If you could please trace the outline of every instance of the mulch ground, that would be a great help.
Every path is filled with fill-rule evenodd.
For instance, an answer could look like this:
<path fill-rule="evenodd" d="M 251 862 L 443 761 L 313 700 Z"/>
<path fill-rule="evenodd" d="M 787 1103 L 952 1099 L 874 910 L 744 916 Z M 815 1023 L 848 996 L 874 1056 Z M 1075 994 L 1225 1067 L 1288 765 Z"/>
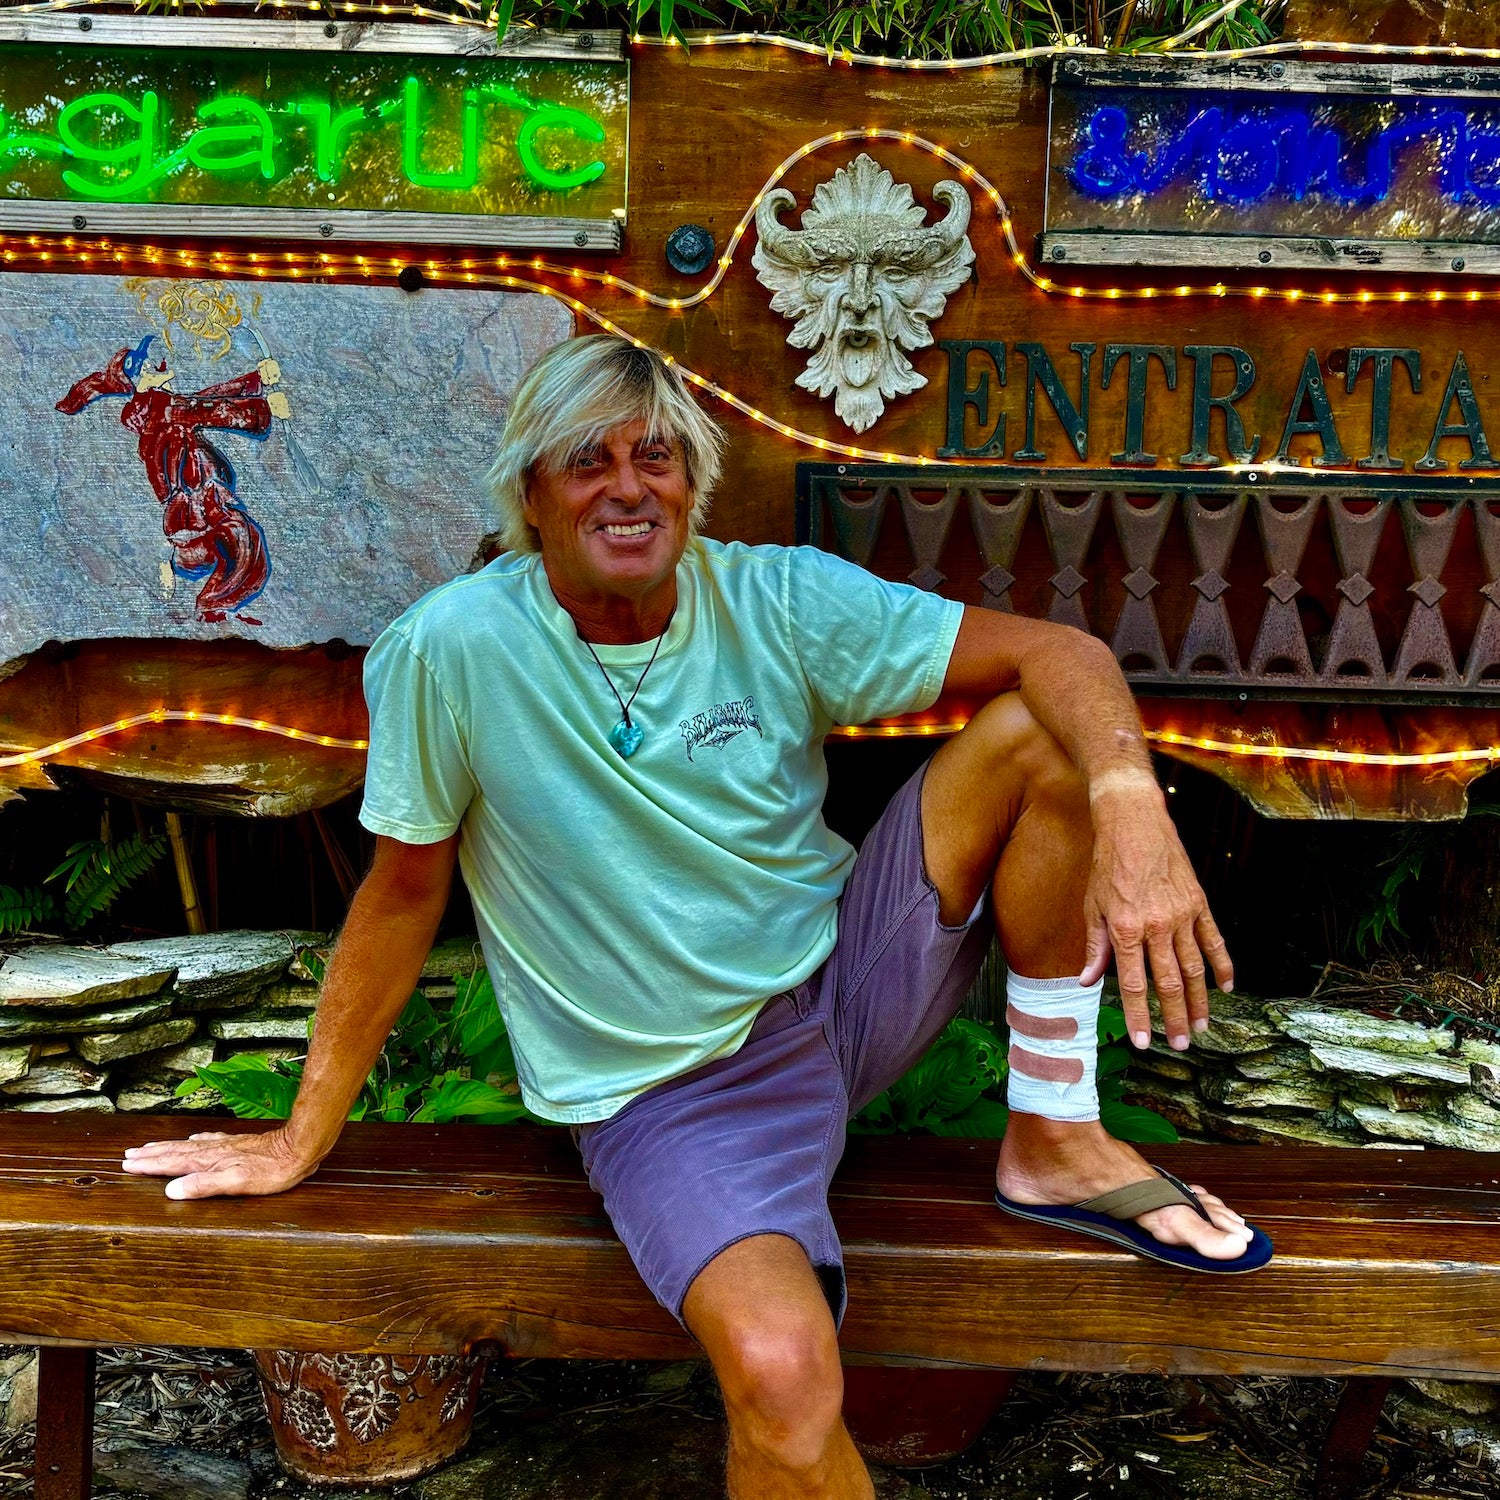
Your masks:
<path fill-rule="evenodd" d="M 1310 1494 L 1317 1453 L 1339 1386 L 1337 1381 L 1287 1378 L 1189 1379 L 1029 1375 L 974 1449 L 942 1466 L 877 1475 L 881 1500 L 1247 1500 L 1292 1500 Z M 720 1402 L 705 1366 L 522 1361 L 495 1365 L 488 1380 L 467 1462 L 491 1452 L 563 1451 L 586 1468 L 590 1450 L 610 1454 L 611 1477 L 603 1492 L 660 1495 L 665 1500 L 716 1500 Z M 121 1350 L 100 1353 L 97 1436 L 104 1447 L 208 1454 L 243 1465 L 243 1492 L 252 1500 L 293 1500 L 305 1491 L 278 1473 L 252 1369 L 242 1353 L 200 1350 Z M 1365 1468 L 1358 1500 L 1496 1500 L 1500 1479 L 1478 1459 L 1387 1415 Z M 702 1459 L 670 1481 L 622 1483 L 618 1465 L 674 1427 L 686 1428 Z M 0 1500 L 29 1497 L 32 1431 L 25 1428 L 0 1441 Z M 513 1479 L 498 1488 L 475 1479 L 473 1498 L 592 1493 L 585 1472 L 564 1476 L 538 1468 L 534 1488 Z M 165 1463 L 157 1477 L 129 1492 L 96 1483 L 96 1500 L 147 1494 L 167 1500 L 201 1495 Z M 431 1482 L 376 1493 L 391 1500 L 429 1500 L 446 1490 Z"/>

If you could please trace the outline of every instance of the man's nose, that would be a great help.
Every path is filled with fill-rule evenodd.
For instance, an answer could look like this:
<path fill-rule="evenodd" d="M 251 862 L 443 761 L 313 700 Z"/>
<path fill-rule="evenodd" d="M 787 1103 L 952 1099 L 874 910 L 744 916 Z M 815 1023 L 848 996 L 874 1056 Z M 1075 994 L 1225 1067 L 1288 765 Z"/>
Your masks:
<path fill-rule="evenodd" d="M 623 503 L 633 505 L 639 504 L 646 496 L 648 491 L 644 476 L 632 459 L 625 459 L 615 466 L 611 488 L 614 497 Z"/>

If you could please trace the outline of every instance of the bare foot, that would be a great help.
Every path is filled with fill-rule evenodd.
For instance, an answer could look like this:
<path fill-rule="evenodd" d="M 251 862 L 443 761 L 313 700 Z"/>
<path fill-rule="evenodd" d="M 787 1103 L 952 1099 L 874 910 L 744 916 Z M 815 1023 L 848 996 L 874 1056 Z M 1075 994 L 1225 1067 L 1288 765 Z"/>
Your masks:
<path fill-rule="evenodd" d="M 1000 1154 L 995 1181 L 1001 1193 L 1015 1202 L 1044 1205 L 1073 1205 L 1121 1187 L 1154 1177 L 1156 1172 L 1134 1148 L 1109 1136 L 1097 1121 L 1079 1123 L 1061 1122 L 1023 1113 L 1012 1113 Z M 1186 1246 L 1210 1259 L 1233 1260 L 1243 1254 L 1253 1237 L 1243 1218 L 1197 1184 L 1190 1184 L 1210 1216 L 1207 1221 L 1186 1205 L 1175 1205 L 1141 1214 L 1135 1222 L 1164 1244 Z"/>

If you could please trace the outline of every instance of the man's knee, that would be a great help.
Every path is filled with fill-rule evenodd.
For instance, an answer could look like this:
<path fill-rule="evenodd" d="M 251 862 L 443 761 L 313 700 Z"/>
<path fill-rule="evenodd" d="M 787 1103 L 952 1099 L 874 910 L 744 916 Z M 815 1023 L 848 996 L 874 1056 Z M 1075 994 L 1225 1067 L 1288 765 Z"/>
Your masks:
<path fill-rule="evenodd" d="M 812 1467 L 825 1452 L 827 1442 L 841 1421 L 843 1378 L 835 1334 L 823 1320 L 780 1320 L 748 1319 L 741 1325 L 728 1329 L 713 1362 L 737 1436 L 790 1470 Z"/>
<path fill-rule="evenodd" d="M 964 729 L 963 736 L 972 736 L 976 751 L 1010 783 L 1019 783 L 1028 801 L 1044 799 L 1064 809 L 1072 807 L 1087 816 L 1087 792 L 1083 779 L 1054 735 L 1037 720 L 1017 691 L 998 696 L 979 711 Z"/>

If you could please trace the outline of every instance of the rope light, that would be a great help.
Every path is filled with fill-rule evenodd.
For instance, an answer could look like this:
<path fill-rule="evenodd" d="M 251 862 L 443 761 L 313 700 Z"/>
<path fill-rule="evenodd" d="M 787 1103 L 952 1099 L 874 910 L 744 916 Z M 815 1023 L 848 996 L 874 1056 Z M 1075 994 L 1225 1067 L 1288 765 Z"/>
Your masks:
<path fill-rule="evenodd" d="M 1370 752 L 1221 740 L 1192 736 L 1168 730 L 1145 729 L 1143 733 L 1147 742 L 1240 758 L 1302 761 L 1388 768 L 1500 762 L 1500 746 L 1417 753 Z M 961 718 L 912 724 L 841 726 L 832 731 L 835 736 L 852 739 L 909 737 L 957 733 L 969 720 Z"/>
<path fill-rule="evenodd" d="M 71 749 L 101 740 L 142 725 L 181 722 L 241 728 L 329 748 L 364 751 L 368 749 L 369 740 L 344 738 L 232 714 L 203 711 L 158 708 L 150 711 L 125 717 L 31 750 L 0 756 L 0 770 L 51 760 Z"/>
<path fill-rule="evenodd" d="M 1341 750 L 1332 748 L 1287 746 L 1197 737 L 1168 730 L 1145 729 L 1147 742 L 1240 758 L 1304 761 L 1388 768 L 1500 762 L 1500 746 L 1405 754 Z M 328 748 L 357 751 L 368 751 L 369 739 L 340 737 L 239 715 L 206 711 L 158 708 L 107 723 L 40 747 L 0 756 L 0 770 L 45 762 L 70 750 L 144 725 L 177 722 L 244 729 Z M 944 720 L 836 727 L 832 736 L 853 739 L 926 737 L 955 734 L 967 725 L 967 715 Z"/>

